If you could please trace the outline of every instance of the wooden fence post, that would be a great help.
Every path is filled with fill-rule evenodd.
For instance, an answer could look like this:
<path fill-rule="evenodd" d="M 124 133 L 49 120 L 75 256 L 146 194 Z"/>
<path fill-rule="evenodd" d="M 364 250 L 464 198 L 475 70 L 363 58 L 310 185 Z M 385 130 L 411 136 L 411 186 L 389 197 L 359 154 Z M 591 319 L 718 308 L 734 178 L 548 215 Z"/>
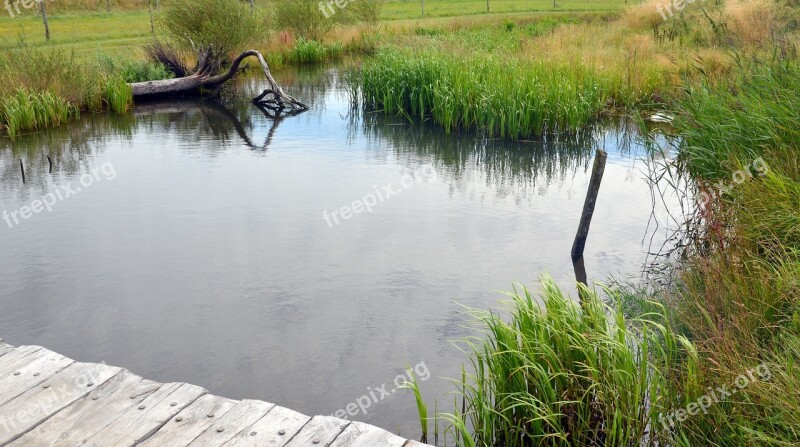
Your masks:
<path fill-rule="evenodd" d="M 571 251 L 573 263 L 583 256 L 585 246 L 601 183 L 605 168 L 607 157 L 607 152 L 603 150 L 598 149 L 595 158 L 587 194 L 585 201 L 579 226 Z"/>
<path fill-rule="evenodd" d="M 152 1 L 154 0 L 148 0 L 149 14 L 151 29 L 151 34 L 154 34 L 154 23 L 153 14 Z"/>
<path fill-rule="evenodd" d="M 45 33 L 46 41 L 50 41 L 50 34 L 48 21 L 46 11 L 45 4 L 45 0 L 39 0 L 41 7 L 42 16 L 45 29 Z"/>

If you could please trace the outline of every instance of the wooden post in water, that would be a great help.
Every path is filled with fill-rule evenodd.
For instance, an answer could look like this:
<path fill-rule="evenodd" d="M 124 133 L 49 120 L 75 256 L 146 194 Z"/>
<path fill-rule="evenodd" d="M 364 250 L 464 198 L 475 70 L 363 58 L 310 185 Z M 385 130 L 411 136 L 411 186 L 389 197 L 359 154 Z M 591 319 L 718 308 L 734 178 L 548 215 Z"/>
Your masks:
<path fill-rule="evenodd" d="M 573 267 L 577 282 L 584 285 L 588 285 L 588 279 L 585 267 L 584 259 L 585 258 L 581 257 L 573 261 Z"/>
<path fill-rule="evenodd" d="M 588 279 L 585 267 L 584 259 L 585 258 L 581 257 L 573 261 L 573 266 L 576 278 L 577 284 L 578 282 L 577 288 L 578 294 L 581 304 L 583 304 L 587 298 L 586 293 L 586 287 L 588 287 Z"/>
<path fill-rule="evenodd" d="M 53 165 L 52 160 L 50 156 L 51 155 L 47 155 L 47 159 L 49 164 L 49 173 L 52 173 L 53 169 Z"/>
<path fill-rule="evenodd" d="M 48 21 L 47 17 L 45 4 L 45 0 L 39 0 L 39 2 L 41 6 L 41 11 L 44 25 L 45 29 L 45 33 L 46 41 L 50 41 L 50 34 Z"/>
<path fill-rule="evenodd" d="M 603 150 L 598 149 L 596 153 L 589 186 L 583 209 L 579 226 L 571 251 L 572 260 L 575 262 L 583 256 L 585 246 L 601 183 L 605 168 L 607 157 L 607 152 Z"/>
<path fill-rule="evenodd" d="M 20 162 L 19 160 L 21 172 L 23 184 L 25 184 L 26 183 L 24 167 L 22 159 L 20 157 Z"/>

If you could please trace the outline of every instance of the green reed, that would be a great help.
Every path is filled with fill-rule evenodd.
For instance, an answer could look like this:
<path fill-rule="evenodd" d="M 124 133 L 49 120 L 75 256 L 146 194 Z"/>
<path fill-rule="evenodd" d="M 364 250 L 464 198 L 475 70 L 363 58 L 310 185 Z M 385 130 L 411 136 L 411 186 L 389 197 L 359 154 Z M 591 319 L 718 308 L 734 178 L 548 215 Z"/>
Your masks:
<path fill-rule="evenodd" d="M 443 53 L 433 52 L 412 53 L 400 50 L 389 50 L 366 62 L 357 81 L 360 85 L 365 103 L 369 106 L 390 113 L 430 117 L 449 132 L 460 129 L 484 129 L 489 135 L 517 139 L 546 132 L 574 131 L 591 122 L 605 107 L 611 85 L 591 69 L 553 65 L 540 62 L 523 63 L 498 56 L 474 57 L 457 60 Z"/>
<path fill-rule="evenodd" d="M 638 445 L 649 438 L 654 443 L 659 436 L 666 436 L 659 423 L 659 416 L 670 410 L 678 400 L 667 376 L 679 361 L 695 363 L 696 351 L 686 339 L 674 333 L 663 312 L 647 315 L 628 322 L 621 313 L 603 303 L 595 291 L 582 288 L 583 302 L 579 304 L 563 294 L 551 279 L 545 278 L 541 295 L 535 298 L 527 289 L 510 294 L 513 305 L 509 321 L 495 312 L 472 310 L 486 334 L 466 341 L 472 370 L 461 382 L 465 409 L 443 416 L 451 425 L 459 445 L 522 447 L 534 445 L 541 446 Z M 606 290 L 613 298 L 616 292 Z"/>
<path fill-rule="evenodd" d="M 122 77 L 111 77 L 106 81 L 105 94 L 105 99 L 107 103 L 108 109 L 116 113 L 125 113 L 133 104 L 133 96 L 131 88 Z"/>
<path fill-rule="evenodd" d="M 31 130 L 51 126 L 60 125 L 79 114 L 77 106 L 62 98 L 48 92 L 36 93 L 20 88 L 13 95 L 0 99 L 0 116 L 8 134 L 13 138 L 21 131 Z"/>

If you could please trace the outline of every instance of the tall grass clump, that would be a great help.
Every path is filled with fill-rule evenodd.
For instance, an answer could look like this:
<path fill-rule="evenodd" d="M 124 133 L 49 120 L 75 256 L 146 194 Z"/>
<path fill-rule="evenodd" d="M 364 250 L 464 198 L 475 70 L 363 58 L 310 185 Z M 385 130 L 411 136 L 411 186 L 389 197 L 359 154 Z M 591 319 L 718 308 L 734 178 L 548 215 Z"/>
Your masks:
<path fill-rule="evenodd" d="M 299 64 L 316 63 L 339 58 L 343 55 L 344 49 L 342 43 L 324 44 L 320 42 L 301 38 L 297 40 L 292 48 L 282 54 L 285 62 Z"/>
<path fill-rule="evenodd" d="M 759 157 L 767 156 L 768 160 L 796 160 L 797 148 L 800 143 L 800 128 L 797 124 L 797 112 L 800 108 L 800 65 L 797 60 L 759 60 L 751 61 L 739 60 L 736 73 L 723 83 L 713 83 L 708 80 L 687 87 L 685 93 L 676 102 L 675 107 L 678 112 L 675 124 L 677 133 L 685 140 L 680 153 L 690 173 L 696 178 L 714 179 L 727 177 L 737 169 L 735 163 L 748 164 Z"/>
<path fill-rule="evenodd" d="M 464 400 L 463 408 L 445 417 L 459 445 L 522 447 L 527 446 L 587 446 L 596 445 L 623 446 L 654 445 L 663 436 L 659 416 L 670 410 L 680 397 L 670 381 L 671 374 L 681 362 L 694 365 L 695 353 L 691 344 L 672 330 L 668 320 L 661 315 L 644 316 L 634 321 L 627 321 L 621 312 L 606 305 L 594 291 L 582 288 L 583 303 L 579 304 L 563 294 L 551 279 L 544 279 L 540 300 L 527 291 L 511 293 L 513 305 L 509 322 L 494 312 L 474 311 L 486 335 L 467 341 L 473 373 L 466 375 L 461 385 Z"/>
<path fill-rule="evenodd" d="M 99 111 L 108 110 L 122 112 L 128 109 L 132 103 L 128 86 L 124 84 L 117 69 L 111 69 L 103 62 L 77 60 L 73 54 L 58 50 L 34 49 L 21 41 L 17 49 L 0 53 L 0 123 L 9 135 L 16 136 L 19 132 L 60 125 L 77 116 L 81 110 Z"/>
<path fill-rule="evenodd" d="M 116 113 L 121 113 L 126 112 L 133 103 L 133 97 L 132 90 L 126 81 L 126 80 L 120 77 L 111 77 L 106 82 L 106 89 L 105 96 L 107 103 L 109 109 Z"/>
<path fill-rule="evenodd" d="M 718 179 L 715 183 L 728 189 L 705 208 L 721 216 L 718 220 L 719 241 L 707 250 L 685 260 L 675 275 L 674 287 L 662 292 L 664 302 L 669 305 L 699 351 L 702 388 L 711 389 L 724 385 L 732 387 L 738 377 L 758 366 L 769 373 L 715 403 L 707 411 L 685 420 L 676 429 L 672 444 L 684 447 L 700 445 L 727 446 L 800 446 L 800 245 L 800 166 L 800 134 L 797 112 L 800 99 L 797 61 L 773 59 L 737 62 L 735 75 L 723 83 L 704 82 L 687 90 L 677 101 L 676 131 L 683 137 L 678 164 L 699 179 Z M 767 167 L 763 175 L 736 181 L 737 173 L 758 157 L 763 157 Z"/>
<path fill-rule="evenodd" d="M 49 92 L 32 92 L 20 87 L 15 94 L 0 99 L 0 116 L 10 137 L 14 138 L 20 131 L 32 130 L 45 127 L 59 125 L 78 115 L 78 108 L 72 103 Z"/>
<path fill-rule="evenodd" d="M 767 44 L 774 37 L 777 30 L 778 6 L 774 0 L 726 0 L 723 11 L 726 22 L 727 31 L 743 45 L 748 46 L 759 46 Z"/>
<path fill-rule="evenodd" d="M 489 135 L 517 139 L 546 132 L 573 131 L 591 122 L 604 109 L 610 93 L 610 86 L 590 68 L 570 67 L 532 61 L 524 63 L 499 57 L 489 56 L 454 59 L 449 55 L 433 51 L 413 53 L 401 50 L 387 50 L 365 63 L 361 73 L 357 78 L 366 105 L 390 113 L 430 117 L 449 132 L 460 129 L 484 129 Z"/>

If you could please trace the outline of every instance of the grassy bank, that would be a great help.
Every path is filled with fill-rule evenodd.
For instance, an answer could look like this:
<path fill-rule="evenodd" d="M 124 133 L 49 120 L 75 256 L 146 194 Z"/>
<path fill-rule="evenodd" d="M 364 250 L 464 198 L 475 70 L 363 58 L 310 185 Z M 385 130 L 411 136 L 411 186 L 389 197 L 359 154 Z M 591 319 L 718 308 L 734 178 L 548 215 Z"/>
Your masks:
<path fill-rule="evenodd" d="M 704 75 L 686 84 L 668 106 L 677 114 L 674 132 L 681 137 L 678 157 L 670 166 L 673 175 L 690 175 L 697 190 L 697 207 L 693 221 L 701 230 L 678 264 L 663 278 L 668 286 L 648 285 L 645 290 L 610 289 L 602 293 L 584 292 L 583 307 L 546 281 L 536 299 L 527 291 L 512 294 L 510 321 L 492 313 L 476 311 L 480 327 L 475 339 L 467 340 L 470 366 L 460 386 L 464 399 L 452 413 L 441 415 L 461 446 L 587 446 L 592 445 L 745 446 L 792 446 L 800 444 L 800 176 L 800 133 L 798 125 L 800 63 L 794 54 L 775 52 L 770 58 L 738 58 L 726 79 Z"/>
<path fill-rule="evenodd" d="M 73 55 L 56 50 L 38 50 L 23 46 L 15 52 L 0 53 L 0 125 L 12 138 L 21 132 L 62 124 L 75 117 L 83 110 L 124 112 L 132 106 L 132 96 L 123 76 L 124 71 L 111 68 L 102 64 L 79 61 Z"/>
<path fill-rule="evenodd" d="M 390 113 L 428 116 L 449 131 L 460 129 L 484 129 L 492 136 L 520 138 L 543 133 L 579 129 L 608 109 L 651 103 L 654 94 L 668 89 L 668 70 L 653 59 L 651 54 L 642 54 L 638 37 L 629 39 L 612 54 L 586 54 L 598 49 L 608 50 L 598 45 L 581 47 L 595 31 L 611 26 L 614 17 L 606 15 L 571 15 L 540 16 L 522 20 L 496 20 L 468 26 L 458 24 L 436 27 L 416 27 L 406 32 L 391 34 L 387 38 L 391 43 L 382 47 L 377 57 L 367 61 L 357 80 L 363 92 L 363 101 L 370 107 Z"/>
<path fill-rule="evenodd" d="M 417 25 L 401 31 L 386 30 L 380 31 L 378 57 L 368 60 L 356 81 L 363 92 L 361 102 L 370 108 L 396 114 L 427 116 L 447 130 L 474 129 L 486 131 L 491 136 L 522 138 L 547 132 L 574 131 L 603 114 L 622 111 L 638 114 L 668 107 L 669 100 L 679 95 L 684 82 L 698 82 L 702 77 L 715 85 L 734 75 L 735 61 L 731 54 L 767 57 L 774 51 L 790 52 L 797 41 L 795 8 L 767 1 L 747 2 L 732 1 L 712 5 L 692 6 L 665 20 L 658 8 L 663 6 L 657 0 L 637 5 L 620 14 L 555 14 L 524 18 L 486 19 L 478 23 L 453 22 L 437 25 Z"/>
<path fill-rule="evenodd" d="M 751 60 L 737 67 L 735 76 L 723 82 L 706 80 L 688 89 L 672 104 L 679 115 L 675 132 L 684 137 L 672 172 L 692 173 L 700 192 L 712 182 L 722 182 L 724 191 L 697 209 L 697 224 L 704 229 L 685 259 L 667 276 L 669 287 L 647 287 L 647 291 L 613 289 L 597 292 L 584 290 L 582 306 L 546 279 L 538 296 L 526 290 L 511 293 L 511 318 L 505 319 L 495 312 L 473 311 L 480 326 L 475 338 L 465 341 L 470 364 L 459 386 L 463 398 L 451 413 L 438 414 L 459 446 L 585 446 L 600 445 L 657 446 L 794 446 L 800 443 L 800 172 L 800 136 L 798 120 L 800 65 L 796 60 Z"/>

